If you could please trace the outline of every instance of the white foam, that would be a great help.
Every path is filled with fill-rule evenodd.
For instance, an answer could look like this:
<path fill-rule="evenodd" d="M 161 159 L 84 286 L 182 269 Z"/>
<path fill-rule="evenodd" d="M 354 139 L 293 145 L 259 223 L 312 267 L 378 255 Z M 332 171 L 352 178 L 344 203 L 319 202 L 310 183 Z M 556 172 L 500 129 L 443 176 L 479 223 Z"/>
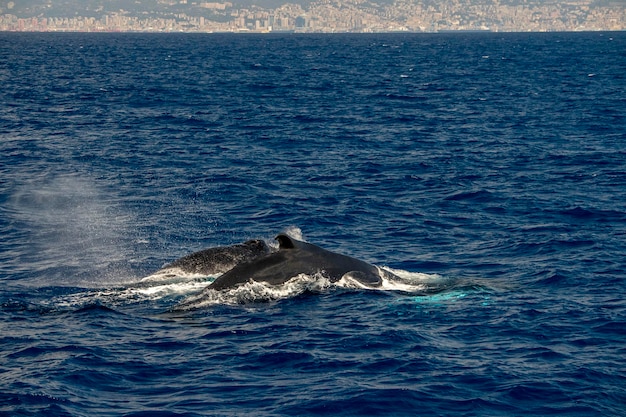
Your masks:
<path fill-rule="evenodd" d="M 156 299 L 174 295 L 185 295 L 199 291 L 207 286 L 210 282 L 197 280 L 195 281 L 178 282 L 163 284 L 145 288 L 132 288 L 127 290 L 128 293 L 133 295 L 138 294 L 144 295 L 152 299 Z"/>
<path fill-rule="evenodd" d="M 383 269 L 396 275 L 397 278 L 383 278 L 383 284 L 379 287 L 370 287 L 361 283 L 347 274 L 338 281 L 333 283 L 321 273 L 311 275 L 301 274 L 280 285 L 274 285 L 263 282 L 250 281 L 237 287 L 223 290 L 207 290 L 191 296 L 185 300 L 183 304 L 175 309 L 185 310 L 198 309 L 213 305 L 236 305 L 249 303 L 273 301 L 291 298 L 307 292 L 322 292 L 333 287 L 382 291 L 400 291 L 410 293 L 418 293 L 444 284 L 447 280 L 439 275 L 416 273 L 388 268 Z"/>
<path fill-rule="evenodd" d="M 57 308 L 78 308 L 85 305 L 94 304 L 100 304 L 113 306 L 151 301 L 156 301 L 167 298 L 177 298 L 186 297 L 200 292 L 210 284 L 214 278 L 195 274 L 188 274 L 180 276 L 175 276 L 167 274 L 154 274 L 135 283 L 113 288 L 87 290 L 83 292 L 61 296 L 50 300 L 50 304 Z"/>
<path fill-rule="evenodd" d="M 351 277 L 347 274 L 334 284 L 339 287 L 383 291 L 399 291 L 411 293 L 418 292 L 422 292 L 436 285 L 440 285 L 445 279 L 439 275 L 435 274 L 429 274 L 412 272 L 386 267 L 379 267 L 380 270 L 388 272 L 396 276 L 392 277 L 381 271 L 382 285 L 378 287 L 374 287 L 368 286 Z"/>
<path fill-rule="evenodd" d="M 184 281 L 196 280 L 202 278 L 206 278 L 207 276 L 202 274 L 194 273 L 187 272 L 177 267 L 160 270 L 153 274 L 145 277 L 140 280 L 140 282 L 150 283 L 151 282 L 157 282 Z M 212 277 L 214 278 L 218 276 L 217 275 Z"/>
<path fill-rule="evenodd" d="M 157 301 L 170 298 L 184 301 L 175 310 L 193 310 L 214 305 L 237 305 L 273 301 L 292 298 L 307 292 L 322 292 L 333 287 L 374 291 L 399 291 L 407 293 L 418 293 L 446 286 L 447 280 L 439 275 L 418 273 L 384 267 L 382 270 L 392 273 L 394 277 L 381 273 L 383 280 L 381 287 L 368 287 L 347 274 L 340 280 L 333 283 L 320 272 L 312 275 L 300 274 L 277 286 L 263 282 L 250 281 L 237 287 L 221 290 L 205 290 L 218 275 L 209 276 L 187 273 L 177 268 L 167 269 L 146 277 L 135 283 L 115 288 L 94 290 L 63 296 L 51 301 L 55 307 L 66 308 L 74 308 L 89 304 L 118 305 Z"/>
<path fill-rule="evenodd" d="M 308 291 L 315 292 L 320 292 L 328 288 L 332 285 L 329 279 L 320 274 L 310 275 L 301 274 L 280 285 L 274 285 L 264 282 L 250 281 L 242 285 L 233 288 L 222 290 L 212 290 L 204 291 L 187 299 L 182 306 L 176 308 L 181 310 L 198 309 L 208 306 L 221 304 L 230 305 L 236 305 L 257 302 L 264 302 L 273 301 L 295 297 Z"/>

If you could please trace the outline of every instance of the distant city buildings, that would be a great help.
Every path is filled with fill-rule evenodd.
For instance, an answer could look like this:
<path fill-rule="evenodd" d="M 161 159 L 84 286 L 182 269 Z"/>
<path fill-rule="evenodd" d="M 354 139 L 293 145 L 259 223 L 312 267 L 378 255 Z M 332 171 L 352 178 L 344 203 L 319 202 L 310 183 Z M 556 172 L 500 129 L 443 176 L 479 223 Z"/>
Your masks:
<path fill-rule="evenodd" d="M 124 10 L 108 13 L 98 17 L 81 16 L 20 18 L 11 14 L 11 10 L 3 10 L 0 16 L 0 31 L 70 31 L 97 32 L 279 32 L 283 31 L 329 33 L 338 32 L 430 32 L 464 30 L 509 32 L 626 30 L 626 1 L 608 1 L 599 5 L 593 0 L 574 0 L 541 3 L 535 1 L 521 0 L 516 3 L 497 0 L 447 0 L 439 2 L 422 2 L 414 0 L 396 0 L 388 4 L 376 4 L 362 0 L 317 0 L 304 7 L 300 5 L 288 3 L 274 9 L 266 9 L 254 6 L 239 8 L 228 2 L 193 2 L 189 0 L 169 0 L 173 3 L 184 2 L 206 11 L 201 15 L 182 13 L 145 16 Z"/>

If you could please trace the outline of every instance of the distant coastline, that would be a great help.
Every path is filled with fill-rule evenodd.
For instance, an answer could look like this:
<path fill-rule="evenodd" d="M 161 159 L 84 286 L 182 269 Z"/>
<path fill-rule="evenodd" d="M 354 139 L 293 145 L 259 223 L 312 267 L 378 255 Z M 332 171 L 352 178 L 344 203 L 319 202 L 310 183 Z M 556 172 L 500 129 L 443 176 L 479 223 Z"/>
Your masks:
<path fill-rule="evenodd" d="M 20 7 L 13 2 L 11 8 L 0 6 L 0 31 L 27 32 L 167 32 L 211 33 L 218 32 L 284 33 L 378 33 L 401 32 L 445 33 L 456 32 L 549 32 L 626 31 L 626 3 L 620 2 L 585 0 L 543 3 L 538 1 L 485 3 L 472 0 L 411 1 L 407 0 L 388 3 L 364 2 L 353 0 L 319 0 L 298 4 L 289 2 L 273 9 L 255 5 L 243 6 L 228 2 L 222 3 L 175 2 L 170 6 L 160 1 L 154 10 L 140 10 L 128 5 L 128 9 L 111 10 L 95 9 L 68 0 L 63 7 L 42 0 L 37 7 Z"/>
<path fill-rule="evenodd" d="M 492 34 L 499 33 L 503 34 L 510 33 L 589 33 L 597 32 L 600 33 L 613 33 L 626 32 L 626 29 L 600 29 L 578 30 L 539 30 L 535 31 L 525 30 L 502 30 L 480 29 L 442 29 L 435 31 L 386 30 L 374 31 L 314 31 L 282 30 L 260 31 L 243 29 L 237 30 L 186 31 L 137 30 L 82 30 L 78 29 L 74 30 L 68 29 L 56 30 L 23 29 L 19 30 L 0 28 L 0 33 L 55 33 L 59 34 L 68 33 L 117 34 L 230 34 L 238 35 L 253 34 L 267 35 L 292 34 L 298 35 L 309 34 L 322 34 L 331 35 L 335 34 L 339 35 L 344 34 L 361 34 L 365 35 L 370 34 Z"/>
<path fill-rule="evenodd" d="M 488 33 L 493 31 L 489 29 L 456 29 L 458 30 L 450 29 L 443 29 L 438 31 L 438 33 Z"/>

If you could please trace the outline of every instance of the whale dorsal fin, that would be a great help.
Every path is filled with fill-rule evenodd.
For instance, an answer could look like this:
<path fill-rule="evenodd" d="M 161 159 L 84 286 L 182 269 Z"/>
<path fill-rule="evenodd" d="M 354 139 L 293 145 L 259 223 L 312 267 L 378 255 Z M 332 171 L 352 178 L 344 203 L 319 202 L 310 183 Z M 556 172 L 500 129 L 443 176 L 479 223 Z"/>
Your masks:
<path fill-rule="evenodd" d="M 284 234 L 280 234 L 275 238 L 279 243 L 279 249 L 290 249 L 295 248 L 295 247 L 294 243 L 290 237 Z"/>

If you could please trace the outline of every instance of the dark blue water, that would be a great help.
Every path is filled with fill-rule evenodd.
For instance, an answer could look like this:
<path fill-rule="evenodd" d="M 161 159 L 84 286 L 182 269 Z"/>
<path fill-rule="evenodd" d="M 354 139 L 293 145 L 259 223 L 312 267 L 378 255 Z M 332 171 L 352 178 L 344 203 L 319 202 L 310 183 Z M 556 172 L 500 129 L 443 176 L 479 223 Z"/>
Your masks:
<path fill-rule="evenodd" d="M 626 408 L 626 32 L 565 34 L 305 35 L 0 34 L 0 414 L 9 416 L 446 415 L 483 416 L 524 415 L 619 416 Z M 299 285 L 274 289 L 252 287 L 235 297 L 218 297 L 201 309 L 172 313 L 173 306 L 202 290 L 214 277 L 182 277 L 176 282 L 139 282 L 166 263 L 195 250 L 257 238 L 268 240 L 285 229 L 317 245 L 395 270 L 408 285 L 374 290 L 347 288 L 305 276 Z"/>

